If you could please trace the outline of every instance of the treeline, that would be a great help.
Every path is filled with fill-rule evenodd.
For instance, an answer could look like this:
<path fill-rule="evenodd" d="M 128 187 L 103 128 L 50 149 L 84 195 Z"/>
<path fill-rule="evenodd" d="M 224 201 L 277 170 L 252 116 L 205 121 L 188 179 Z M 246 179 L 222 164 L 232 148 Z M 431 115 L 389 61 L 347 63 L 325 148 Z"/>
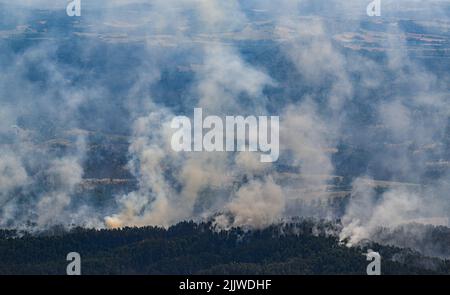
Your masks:
<path fill-rule="evenodd" d="M 334 235 L 325 234 L 330 231 L 327 224 L 319 224 L 309 221 L 302 221 L 297 223 L 277 225 L 261 230 L 246 231 L 239 228 L 223 231 L 214 230 L 210 223 L 183 222 L 166 229 L 154 227 L 134 228 L 127 228 L 115 230 L 99 230 L 76 228 L 68 232 L 56 232 L 16 237 L 17 233 L 12 231 L 0 231 L 0 274 L 65 274 L 67 265 L 66 256 L 69 252 L 78 252 L 81 256 L 82 274 L 362 274 L 366 274 L 367 261 L 364 255 L 369 247 L 382 255 L 382 274 L 438 274 L 450 273 L 450 265 L 447 261 L 429 259 L 421 256 L 413 251 L 373 244 L 362 247 L 349 248 L 342 245 Z"/>

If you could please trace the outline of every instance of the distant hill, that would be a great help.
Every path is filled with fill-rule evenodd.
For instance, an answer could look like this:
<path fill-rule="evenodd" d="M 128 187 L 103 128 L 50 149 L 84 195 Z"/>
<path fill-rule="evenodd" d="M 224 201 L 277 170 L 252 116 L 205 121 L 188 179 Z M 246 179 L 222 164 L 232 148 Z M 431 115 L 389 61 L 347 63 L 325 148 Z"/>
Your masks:
<path fill-rule="evenodd" d="M 77 228 L 68 233 L 55 231 L 34 236 L 27 234 L 19 238 L 12 238 L 19 233 L 11 231 L 0 231 L 0 274 L 65 274 L 66 266 L 66 255 L 70 252 L 79 252 L 82 258 L 82 274 L 362 274 L 366 274 L 367 261 L 363 253 L 367 253 L 369 246 L 348 248 L 339 243 L 336 237 L 325 234 L 332 225 L 305 221 L 297 223 L 273 226 L 264 230 L 246 231 L 237 228 L 227 231 L 216 231 L 207 223 L 184 222 L 166 229 L 152 227 L 138 228 L 126 228 L 119 230 L 92 230 Z M 372 244 L 369 247 L 382 255 L 382 274 L 441 274 L 450 273 L 450 264 L 443 260 L 427 258 L 409 250 Z"/>

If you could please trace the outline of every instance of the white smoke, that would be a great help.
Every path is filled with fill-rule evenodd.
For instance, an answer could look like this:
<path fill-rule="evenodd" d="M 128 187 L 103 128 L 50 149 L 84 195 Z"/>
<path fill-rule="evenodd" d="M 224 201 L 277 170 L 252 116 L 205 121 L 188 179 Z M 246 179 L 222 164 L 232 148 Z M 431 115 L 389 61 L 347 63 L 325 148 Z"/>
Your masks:
<path fill-rule="evenodd" d="M 365 19 L 366 1 L 316 1 L 312 12 L 321 7 L 331 18 L 308 15 L 311 1 L 259 1 L 251 13 L 264 12 L 266 20 L 258 23 L 262 28 L 256 29 L 241 1 L 209 1 L 205 0 L 157 1 L 118 0 L 84 5 L 82 22 L 93 23 L 85 31 L 76 33 L 86 37 L 83 50 L 79 52 L 81 62 L 89 61 L 99 38 L 106 43 L 144 44 L 137 62 L 132 64 L 133 69 L 115 77 L 108 70 L 128 67 L 105 52 L 106 60 L 91 72 L 56 62 L 62 45 L 58 40 L 45 41 L 22 52 L 6 52 L 2 62 L 0 85 L 0 133 L 2 141 L 0 160 L 0 198 L 2 205 L 0 224 L 7 226 L 16 223 L 36 222 L 41 227 L 70 222 L 80 225 L 113 227 L 155 225 L 167 226 L 188 219 L 214 218 L 216 225 L 226 228 L 232 226 L 261 228 L 295 213 L 334 218 L 326 204 L 321 213 L 307 212 L 298 205 L 298 201 L 314 204 L 329 193 L 329 180 L 337 172 L 332 161 L 340 140 L 358 136 L 357 143 L 374 152 L 372 162 L 389 172 L 384 180 L 411 181 L 419 185 L 429 163 L 444 163 L 435 156 L 446 152 L 439 142 L 448 120 L 448 77 L 435 76 L 410 58 L 406 35 L 399 28 L 399 23 L 388 21 L 389 28 L 382 45 L 387 61 L 381 61 L 343 50 L 334 31 L 335 17 L 353 15 L 351 24 Z M 21 129 L 19 119 L 32 117 L 32 123 L 49 118 L 65 129 L 80 127 L 75 114 L 91 111 L 98 112 L 98 122 L 108 126 L 121 118 L 107 112 L 110 106 L 119 103 L 109 98 L 116 93 L 105 86 L 110 80 L 127 88 L 119 94 L 133 122 L 125 122 L 131 131 L 128 168 L 139 182 L 136 190 L 114 196 L 119 208 L 99 213 L 88 205 L 73 208 L 77 187 L 82 182 L 85 147 L 75 146 L 75 152 L 57 156 L 41 148 L 48 140 L 36 140 L 47 127 L 32 131 Z M 261 164 L 256 153 L 173 153 L 170 147 L 170 119 L 180 112 L 200 107 L 211 115 L 280 115 L 280 163 Z M 350 202 L 342 219 L 344 227 L 340 237 L 352 244 L 371 237 L 379 227 L 393 227 L 429 216 L 449 216 L 441 208 L 448 207 L 445 196 L 449 189 L 442 179 L 436 179 L 435 190 L 397 187 L 378 193 L 370 183 L 376 177 L 369 172 L 353 180 Z M 188 55 L 182 69 L 187 70 L 193 81 L 189 88 L 176 93 L 185 100 L 169 107 L 157 101 L 153 86 L 162 80 L 166 67 L 178 68 L 179 55 Z M 374 134 L 350 120 L 361 96 L 367 97 L 374 99 L 365 104 L 377 125 L 389 138 L 380 149 L 372 139 Z M 257 58 L 242 52 L 239 45 L 250 40 L 272 41 L 277 50 Z M 272 71 L 250 60 L 271 58 L 292 80 L 283 81 Z M 30 79 L 30 68 L 39 68 L 38 74 L 47 76 L 45 86 Z M 24 6 L 44 9 L 51 1 L 17 1 Z M 10 195 L 17 190 L 30 199 L 25 207 Z M 93 80 L 82 87 L 75 87 L 72 80 L 80 79 L 84 74 Z M 279 171 L 278 164 L 292 167 L 289 177 Z M 100 15 L 90 16 L 90 7 L 102 8 Z M 300 89 L 294 93 L 282 91 L 297 83 Z M 128 52 L 129 56 L 119 58 L 131 63 L 136 56 Z M 130 11 L 129 4 L 150 4 Z M 87 103 L 93 103 L 98 109 L 85 111 Z M 44 189 L 38 178 L 46 179 L 48 187 Z M 374 34 L 366 38 L 377 40 L 383 36 Z M 269 92 L 267 88 L 276 88 L 278 92 Z M 85 36 L 96 36 L 94 42 Z M 425 150 L 434 150 L 431 157 Z"/>
<path fill-rule="evenodd" d="M 215 224 L 221 228 L 238 227 L 248 227 L 260 229 L 281 221 L 285 207 L 285 199 L 282 188 L 274 182 L 272 178 L 269 177 L 263 181 L 257 180 L 253 180 L 238 190 L 234 199 L 230 203 L 226 205 L 226 209 L 233 215 L 232 222 L 223 215 L 216 217 Z"/>
<path fill-rule="evenodd" d="M 74 191 L 77 185 L 81 182 L 82 178 L 83 170 L 77 158 L 73 157 L 67 157 L 53 160 L 52 161 L 47 171 L 47 184 L 51 189 L 50 191 L 44 193 L 37 203 L 37 225 L 40 227 L 44 227 L 50 224 L 58 224 L 63 221 L 60 219 L 64 214 L 64 210 L 71 204 L 71 195 Z"/>

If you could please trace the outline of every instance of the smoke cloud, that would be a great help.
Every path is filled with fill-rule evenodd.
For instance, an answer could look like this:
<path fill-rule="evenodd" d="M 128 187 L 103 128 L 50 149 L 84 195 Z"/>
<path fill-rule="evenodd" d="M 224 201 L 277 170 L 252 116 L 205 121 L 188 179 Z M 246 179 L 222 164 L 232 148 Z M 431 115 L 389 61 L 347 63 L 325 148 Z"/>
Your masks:
<path fill-rule="evenodd" d="M 441 46 L 448 38 L 448 5 L 437 1 L 427 9 L 417 1 L 383 1 L 382 18 L 372 19 L 365 14 L 368 1 L 310 1 L 306 0 L 264 1 L 207 1 L 199 0 L 163 1 L 125 0 L 83 2 L 81 18 L 71 18 L 65 15 L 65 3 L 19 0 L 13 5 L 0 0 L 0 8 L 9 15 L 0 21 L 0 226 L 8 228 L 47 229 L 55 225 L 107 228 L 150 225 L 169 226 L 183 220 L 212 220 L 218 228 L 240 227 L 259 228 L 294 217 L 340 219 L 342 223 L 341 239 L 351 245 L 376 237 L 380 227 L 393 228 L 413 222 L 437 224 L 448 218 L 449 130 L 448 74 L 445 70 L 446 51 Z M 271 115 L 280 117 L 280 160 L 275 163 L 260 163 L 258 153 L 241 152 L 229 153 L 212 152 L 176 153 L 170 147 L 172 118 L 179 115 L 191 116 L 195 107 L 202 108 L 206 115 L 225 116 Z M 86 189 L 86 183 L 128 183 L 126 189 L 108 190 L 101 197 Z"/>

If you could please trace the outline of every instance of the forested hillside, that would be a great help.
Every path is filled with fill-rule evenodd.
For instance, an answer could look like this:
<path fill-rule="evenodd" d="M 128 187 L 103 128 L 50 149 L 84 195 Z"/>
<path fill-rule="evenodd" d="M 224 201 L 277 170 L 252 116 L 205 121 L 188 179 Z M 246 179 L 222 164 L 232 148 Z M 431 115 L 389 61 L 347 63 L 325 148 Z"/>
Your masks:
<path fill-rule="evenodd" d="M 372 244 L 361 247 L 348 248 L 341 244 L 336 237 L 329 233 L 332 225 L 323 223 L 319 224 L 309 221 L 273 226 L 263 230 L 245 231 L 238 228 L 226 231 L 215 230 L 209 223 L 198 224 L 191 222 L 180 223 L 167 229 L 153 227 L 137 228 L 126 228 L 119 230 L 93 230 L 77 228 L 68 232 L 56 231 L 33 235 L 3 230 L 0 235 L 0 274 L 65 274 L 67 265 L 66 256 L 68 252 L 77 252 L 81 254 L 82 274 L 362 274 L 366 274 L 367 261 L 363 254 L 370 248 L 380 253 L 382 257 L 382 274 L 417 274 L 450 273 L 450 263 L 437 259 L 427 258 L 409 250 Z"/>

